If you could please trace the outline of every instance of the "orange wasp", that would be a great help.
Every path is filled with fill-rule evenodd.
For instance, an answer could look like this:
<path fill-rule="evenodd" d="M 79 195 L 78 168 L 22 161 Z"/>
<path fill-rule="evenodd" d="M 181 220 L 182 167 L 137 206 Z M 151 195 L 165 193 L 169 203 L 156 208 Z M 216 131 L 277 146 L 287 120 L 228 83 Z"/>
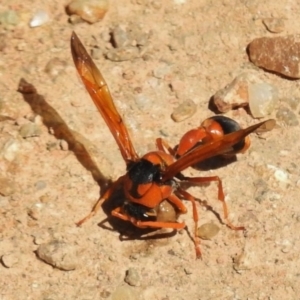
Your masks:
<path fill-rule="evenodd" d="M 114 104 L 106 82 L 90 56 L 75 33 L 73 32 L 71 38 L 71 51 L 75 66 L 87 90 L 110 130 L 116 141 L 126 165 L 126 174 L 117 179 L 95 204 L 91 212 L 83 219 L 76 224 L 79 226 L 97 213 L 103 202 L 109 199 L 118 186 L 122 185 L 125 197 L 121 206 L 112 210 L 111 214 L 140 228 L 168 228 L 178 230 L 186 227 L 185 223 L 174 221 L 158 221 L 157 216 L 157 209 L 162 202 L 167 201 L 173 206 L 178 214 L 185 214 L 187 210 L 181 199 L 191 201 L 195 226 L 194 237 L 194 242 L 197 258 L 201 258 L 200 243 L 197 233 L 198 217 L 196 199 L 181 187 L 181 182 L 188 182 L 196 184 L 207 182 L 216 181 L 218 185 L 218 199 L 222 202 L 226 225 L 234 230 L 243 230 L 245 227 L 235 227 L 228 219 L 228 212 L 221 181 L 218 176 L 206 177 L 186 177 L 181 172 L 190 166 L 217 155 L 234 151 L 235 145 L 242 141 L 252 132 L 266 128 L 270 130 L 275 124 L 274 120 L 265 121 L 241 130 L 215 137 L 208 138 L 207 133 L 205 142 L 196 147 L 188 144 L 186 152 L 176 160 L 174 150 L 163 140 L 158 138 L 156 142 L 158 150 L 150 152 L 140 157 L 135 150 L 126 127 Z M 200 137 L 198 141 L 204 138 Z"/>

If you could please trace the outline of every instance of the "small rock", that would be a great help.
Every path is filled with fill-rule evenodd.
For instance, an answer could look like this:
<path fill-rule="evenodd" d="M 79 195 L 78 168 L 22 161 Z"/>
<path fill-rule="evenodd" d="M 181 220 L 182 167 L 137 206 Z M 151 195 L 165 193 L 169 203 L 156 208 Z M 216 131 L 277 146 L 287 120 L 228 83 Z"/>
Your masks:
<path fill-rule="evenodd" d="M 0 24 L 2 24 L 5 28 L 11 26 L 15 26 L 20 22 L 20 18 L 16 11 L 12 10 L 7 10 L 0 13 Z"/>
<path fill-rule="evenodd" d="M 135 58 L 139 57 L 139 52 L 137 48 L 136 47 L 128 46 L 127 47 L 117 48 L 110 49 L 108 53 L 106 55 L 107 59 L 117 62 L 131 60 Z"/>
<path fill-rule="evenodd" d="M 272 33 L 279 33 L 284 31 L 285 27 L 285 20 L 281 18 L 266 18 L 262 21 L 266 28 L 266 29 Z"/>
<path fill-rule="evenodd" d="M 83 21 L 83 19 L 79 16 L 74 14 L 69 17 L 69 22 L 74 25 L 77 24 L 82 23 Z"/>
<path fill-rule="evenodd" d="M 210 240 L 215 236 L 217 235 L 220 230 L 220 229 L 216 224 L 212 223 L 206 223 L 202 225 L 197 229 L 197 236 L 204 240 Z"/>
<path fill-rule="evenodd" d="M 255 187 L 254 199 L 259 203 L 264 202 L 262 201 L 267 200 L 270 192 L 267 183 L 261 178 L 253 182 L 253 184 Z"/>
<path fill-rule="evenodd" d="M 128 299 L 132 300 L 136 300 L 140 299 L 140 291 L 138 291 L 135 289 L 129 286 L 125 286 L 121 285 L 116 288 L 116 290 L 112 293 L 111 298 L 113 300 L 128 300 Z"/>
<path fill-rule="evenodd" d="M 110 297 L 111 293 L 110 292 L 106 290 L 102 290 L 100 293 L 100 297 L 105 299 L 109 297 Z"/>
<path fill-rule="evenodd" d="M 33 220 L 37 220 L 41 219 L 42 215 L 41 211 L 42 211 L 44 205 L 41 203 L 37 203 L 33 205 L 28 209 L 28 214 Z"/>
<path fill-rule="evenodd" d="M 197 108 L 195 103 L 190 99 L 188 99 L 180 104 L 175 108 L 174 109 L 172 115 L 171 113 L 171 118 L 176 122 L 180 122 L 186 120 L 186 119 L 191 117 L 195 113 Z"/>
<path fill-rule="evenodd" d="M 253 73 L 243 73 L 238 76 L 228 85 L 223 89 L 219 90 L 213 97 L 213 102 L 219 111 L 223 113 L 235 108 L 250 106 L 251 114 L 256 118 L 265 116 L 271 113 L 275 106 L 278 100 L 278 93 L 277 88 L 267 83 L 263 82 Z"/>
<path fill-rule="evenodd" d="M 7 43 L 7 39 L 6 35 L 2 33 L 1 35 L 0 33 L 0 50 L 1 52 L 4 51 L 8 44 Z"/>
<path fill-rule="evenodd" d="M 298 126 L 299 124 L 299 122 L 296 114 L 288 108 L 284 107 L 280 107 L 277 112 L 276 114 L 276 118 L 281 121 L 282 121 L 288 126 Z"/>
<path fill-rule="evenodd" d="M 274 172 L 274 176 L 276 180 L 280 182 L 289 184 L 290 183 L 289 174 L 284 170 L 275 166 L 271 165 L 267 165 L 268 169 L 273 170 Z"/>
<path fill-rule="evenodd" d="M 122 75 L 124 79 L 128 80 L 132 80 L 133 79 L 135 75 L 135 71 L 133 70 L 128 69 L 130 70 L 125 70 Z"/>
<path fill-rule="evenodd" d="M 276 37 L 272 38 L 268 37 L 257 38 L 250 43 L 248 47 L 249 57 L 252 63 L 257 66 L 272 72 L 278 73 L 284 76 L 291 78 L 300 78 L 299 62 L 300 60 L 300 35 L 289 35 L 291 36 L 280 37 Z"/>
<path fill-rule="evenodd" d="M 12 162 L 16 157 L 20 149 L 20 143 L 16 140 L 12 138 L 13 139 L 9 139 L 4 145 L 2 149 L 2 154 L 4 158 L 8 161 Z"/>
<path fill-rule="evenodd" d="M 172 70 L 171 71 L 171 66 L 167 64 L 163 63 L 161 63 L 157 68 L 153 70 L 153 76 L 159 79 L 163 79 L 166 75 L 170 74 Z M 172 86 L 171 86 L 173 90 L 174 90 Z"/>
<path fill-rule="evenodd" d="M 193 272 L 191 268 L 189 268 L 185 267 L 184 270 L 185 274 L 187 275 L 191 275 Z"/>
<path fill-rule="evenodd" d="M 248 246 L 246 244 L 242 252 L 234 258 L 234 262 L 233 266 L 234 270 L 238 273 L 242 273 L 242 271 L 248 270 L 254 267 L 255 266 L 254 262 L 258 260 L 256 259 L 255 255 L 255 252 L 251 251 L 250 250 Z"/>
<path fill-rule="evenodd" d="M 249 106 L 251 113 L 254 118 L 261 118 L 271 114 L 275 107 L 278 101 L 278 88 L 267 83 L 256 83 L 254 84 L 250 84 L 248 89 L 249 93 Z"/>
<path fill-rule="evenodd" d="M 61 150 L 66 151 L 70 150 L 69 149 L 69 143 L 68 145 L 67 141 L 63 140 L 60 140 L 60 144 L 59 142 Z"/>
<path fill-rule="evenodd" d="M 49 232 L 45 231 L 41 231 L 43 232 L 39 232 L 33 235 L 34 241 L 34 242 L 36 245 L 40 245 L 48 242 L 50 239 L 51 238 Z"/>
<path fill-rule="evenodd" d="M 157 212 L 156 220 L 159 222 L 176 222 L 177 218 L 177 213 L 174 207 L 169 201 L 165 200 L 158 205 L 156 214 Z"/>
<path fill-rule="evenodd" d="M 140 286 L 140 277 L 136 269 L 132 268 L 130 268 L 126 271 L 126 275 L 124 279 L 125 282 L 132 286 Z"/>
<path fill-rule="evenodd" d="M 91 55 L 93 59 L 97 60 L 102 58 L 103 56 L 103 51 L 100 49 L 96 47 L 94 48 L 92 48 L 91 51 Z"/>
<path fill-rule="evenodd" d="M 34 137 L 36 136 L 40 136 L 42 131 L 41 130 L 41 129 L 37 124 L 33 123 L 30 122 L 30 123 L 25 124 L 21 126 L 19 131 L 21 136 L 24 138 Z"/>
<path fill-rule="evenodd" d="M 121 48 L 130 45 L 131 42 L 126 29 L 124 26 L 118 25 L 113 29 L 111 33 L 113 46 L 116 48 Z"/>
<path fill-rule="evenodd" d="M 249 83 L 255 83 L 260 81 L 253 73 L 243 73 L 238 76 L 229 84 L 224 88 L 216 92 L 216 93 L 213 97 L 213 102 L 219 111 L 223 113 L 227 112 L 232 109 L 235 109 L 241 107 L 247 106 L 249 101 L 248 96 L 248 89 Z"/>
<path fill-rule="evenodd" d="M 65 271 L 74 270 L 77 266 L 77 262 L 78 260 L 75 248 L 75 246 L 59 241 L 55 240 L 48 243 L 41 244 L 37 250 L 37 254 L 39 258 L 52 266 Z"/>
<path fill-rule="evenodd" d="M 300 98 L 296 97 L 287 97 L 289 98 L 280 99 L 284 102 L 288 104 L 290 108 L 294 111 L 296 111 L 298 107 L 300 102 Z"/>
<path fill-rule="evenodd" d="M 134 100 L 137 107 L 142 111 L 144 111 L 150 109 L 153 104 L 153 102 L 151 98 L 146 95 L 142 94 L 136 94 L 138 95 L 134 95 Z"/>
<path fill-rule="evenodd" d="M 51 78 L 55 78 L 56 77 L 65 69 L 66 65 L 65 61 L 62 60 L 56 57 L 54 57 L 49 61 L 45 67 L 45 71 Z"/>
<path fill-rule="evenodd" d="M 50 18 L 48 14 L 45 10 L 38 10 L 34 15 L 29 24 L 30 27 L 38 27 L 50 21 Z"/>
<path fill-rule="evenodd" d="M 47 187 L 47 182 L 43 180 L 40 180 L 36 181 L 34 185 L 37 190 L 41 190 Z"/>
<path fill-rule="evenodd" d="M 3 196 L 9 196 L 15 193 L 16 189 L 15 183 L 11 180 L 5 177 L 0 177 L 0 194 Z"/>
<path fill-rule="evenodd" d="M 19 261 L 19 260 L 18 256 L 12 253 L 8 254 L 3 255 L 1 259 L 3 264 L 5 267 L 10 268 L 16 265 Z"/>
<path fill-rule="evenodd" d="M 68 14 L 71 15 L 75 14 L 79 16 L 85 21 L 92 24 L 97 22 L 103 19 L 108 10 L 109 6 L 109 1 L 107 0 L 73 0 L 66 8 Z"/>

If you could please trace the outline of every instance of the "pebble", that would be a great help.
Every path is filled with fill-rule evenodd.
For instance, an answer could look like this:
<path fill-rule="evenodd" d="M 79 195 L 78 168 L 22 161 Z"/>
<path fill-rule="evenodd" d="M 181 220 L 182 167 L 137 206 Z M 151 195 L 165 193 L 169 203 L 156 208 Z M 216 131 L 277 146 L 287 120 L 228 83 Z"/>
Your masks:
<path fill-rule="evenodd" d="M 254 118 L 262 118 L 271 114 L 279 100 L 277 87 L 263 82 L 261 83 L 250 84 L 248 88 L 249 96 L 249 106 L 251 113 Z"/>
<path fill-rule="evenodd" d="M 151 108 L 153 104 L 152 99 L 146 95 L 142 94 L 136 94 L 138 95 L 134 95 L 134 99 L 135 103 L 140 110 L 145 111 Z"/>
<path fill-rule="evenodd" d="M 11 180 L 5 177 L 0 177 L 0 193 L 1 195 L 6 197 L 11 195 L 15 193 L 16 189 L 15 183 Z"/>
<path fill-rule="evenodd" d="M 82 23 L 83 21 L 83 19 L 79 16 L 74 14 L 69 17 L 69 22 L 74 25 L 77 24 Z"/>
<path fill-rule="evenodd" d="M 111 295 L 111 299 L 114 300 L 128 300 L 128 299 L 132 300 L 136 300 L 140 299 L 140 291 L 137 290 L 129 286 L 119 285 Z"/>
<path fill-rule="evenodd" d="M 35 204 L 31 206 L 28 210 L 27 214 L 34 220 L 38 220 L 41 219 L 42 215 L 42 211 L 44 207 L 45 206 L 41 203 L 35 203 Z"/>
<path fill-rule="evenodd" d="M 1 35 L 0 33 L 0 50 L 1 52 L 4 51 L 8 44 L 7 41 L 6 35 L 2 33 Z"/>
<path fill-rule="evenodd" d="M 4 266 L 8 268 L 10 268 L 16 265 L 19 261 L 19 259 L 17 255 L 12 253 L 8 254 L 6 254 L 1 257 L 1 260 Z"/>
<path fill-rule="evenodd" d="M 167 64 L 163 63 L 161 63 L 158 67 L 153 70 L 153 76 L 159 79 L 163 79 L 166 75 L 170 74 L 172 70 L 171 71 L 171 66 Z M 173 91 L 173 88 L 171 84 L 172 89 Z"/>
<path fill-rule="evenodd" d="M 50 18 L 47 12 L 46 11 L 41 9 L 36 12 L 31 20 L 30 19 L 29 26 L 33 28 L 34 27 L 38 27 L 50 21 Z"/>
<path fill-rule="evenodd" d="M 212 223 L 206 223 L 202 225 L 197 229 L 197 236 L 204 240 L 210 240 L 215 236 L 217 235 L 220 230 L 220 229 L 216 224 Z"/>
<path fill-rule="evenodd" d="M 287 103 L 291 109 L 295 111 L 295 109 L 296 111 L 298 107 L 300 102 L 300 98 L 296 97 L 290 97 L 282 99 L 281 100 L 281 101 Z"/>
<path fill-rule="evenodd" d="M 293 111 L 286 107 L 280 107 L 277 112 L 276 114 L 276 118 L 280 121 L 282 121 L 288 126 L 298 126 L 299 124 L 299 122 L 297 116 Z"/>
<path fill-rule="evenodd" d="M 128 35 L 127 31 L 125 27 L 121 25 L 117 25 L 112 31 L 111 34 L 113 46 L 116 48 L 121 48 L 130 45 L 130 39 Z"/>
<path fill-rule="evenodd" d="M 124 281 L 131 286 L 140 286 L 140 277 L 136 269 L 132 268 L 129 268 L 126 272 L 126 277 L 125 275 Z"/>
<path fill-rule="evenodd" d="M 282 18 L 266 18 L 262 21 L 268 31 L 272 33 L 280 33 L 284 31 L 285 29 L 285 20 Z"/>
<path fill-rule="evenodd" d="M 113 48 L 108 51 L 106 55 L 107 59 L 108 59 L 112 61 L 119 62 L 124 61 L 131 60 L 135 58 L 139 57 L 139 52 L 138 48 L 131 46 L 126 46 L 128 47 L 117 48 Z"/>
<path fill-rule="evenodd" d="M 40 136 L 42 131 L 41 132 L 41 128 L 36 124 L 31 122 L 26 124 L 25 124 L 21 126 L 19 131 L 20 135 L 24 138 L 34 137 L 36 136 Z"/>
<path fill-rule="evenodd" d="M 39 258 L 52 266 L 62 270 L 68 271 L 73 270 L 77 267 L 78 259 L 75 248 L 74 246 L 57 240 L 55 240 L 48 243 L 41 244 L 37 250 L 37 254 Z"/>
<path fill-rule="evenodd" d="M 129 70 L 125 70 L 122 75 L 123 78 L 127 80 L 131 80 L 133 79 L 135 75 L 135 71 L 130 69 Z"/>
<path fill-rule="evenodd" d="M 171 115 L 171 118 L 176 122 L 181 122 L 189 118 L 193 115 L 194 115 L 197 109 L 197 107 L 195 103 L 190 99 L 187 100 L 181 103 L 175 108 L 174 109 Z"/>
<path fill-rule="evenodd" d="M 177 218 L 177 213 L 174 207 L 169 201 L 165 200 L 158 205 L 157 209 L 157 213 L 156 220 L 159 222 L 176 222 Z"/>
<path fill-rule="evenodd" d="M 260 178 L 260 179 L 257 180 L 253 182 L 253 184 L 255 187 L 254 199 L 259 203 L 263 202 L 264 200 L 268 200 L 268 198 L 270 191 L 267 184 L 264 180 Z"/>
<path fill-rule="evenodd" d="M 284 170 L 272 165 L 267 164 L 269 165 L 267 165 L 268 169 L 269 169 L 274 171 L 274 175 L 275 179 L 281 182 L 286 183 L 290 183 L 289 174 L 285 171 Z"/>
<path fill-rule="evenodd" d="M 186 267 L 185 266 L 184 271 L 186 275 L 191 275 L 193 272 L 194 271 L 190 268 Z"/>
<path fill-rule="evenodd" d="M 34 241 L 34 242 L 36 245 L 40 245 L 48 242 L 50 239 L 51 238 L 49 232 L 47 231 L 43 231 L 36 233 L 33 235 Z"/>
<path fill-rule="evenodd" d="M 48 61 L 48 62 L 45 67 L 44 71 L 52 78 L 54 78 L 58 76 L 64 70 L 66 66 L 66 62 L 56 57 L 55 57 Z"/>
<path fill-rule="evenodd" d="M 64 140 L 60 140 L 59 144 L 61 149 L 61 150 L 66 151 L 70 150 L 69 149 L 69 145 L 68 142 Z"/>
<path fill-rule="evenodd" d="M 213 102 L 218 110 L 223 113 L 230 111 L 231 109 L 235 109 L 239 107 L 247 106 L 249 101 L 248 96 L 248 86 L 250 82 L 256 83 L 260 80 L 252 73 L 242 73 L 236 77 L 233 81 L 222 89 L 216 92 L 216 93 L 213 97 Z"/>
<path fill-rule="evenodd" d="M 20 18 L 16 11 L 12 10 L 7 10 L 0 13 L 0 24 L 2 24 L 5 28 L 11 26 L 16 26 L 20 22 Z"/>
<path fill-rule="evenodd" d="M 105 299 L 110 297 L 111 293 L 109 291 L 105 290 L 104 290 L 100 292 L 100 297 Z"/>
<path fill-rule="evenodd" d="M 273 72 L 280 74 L 286 77 L 296 79 L 300 78 L 299 62 L 300 58 L 300 35 L 288 35 L 290 36 L 274 37 L 265 37 L 254 39 L 248 46 L 248 51 L 251 62 L 257 66 L 267 70 Z"/>
<path fill-rule="evenodd" d="M 91 51 L 91 55 L 93 59 L 97 60 L 102 58 L 103 56 L 103 51 L 100 49 L 96 47 L 94 48 L 92 48 Z"/>
<path fill-rule="evenodd" d="M 20 143 L 16 140 L 12 138 L 5 142 L 1 152 L 2 152 L 3 157 L 8 161 L 11 162 L 15 159 L 17 155 L 20 150 Z"/>
<path fill-rule="evenodd" d="M 75 14 L 79 16 L 85 21 L 92 24 L 102 20 L 107 12 L 109 7 L 109 1 L 107 0 L 73 0 L 72 2 L 67 5 L 66 9 L 68 14 L 71 15 Z"/>
<path fill-rule="evenodd" d="M 249 105 L 253 117 L 257 118 L 265 116 L 272 112 L 278 100 L 278 93 L 277 88 L 267 83 L 261 81 L 259 77 L 255 74 L 251 72 L 247 72 L 239 75 L 229 84 L 224 88 L 218 91 L 213 97 L 213 102 L 218 110 L 223 113 L 227 112 L 232 109 L 236 109 L 240 107 L 245 107 Z"/>
<path fill-rule="evenodd" d="M 242 273 L 242 271 L 248 270 L 254 267 L 253 261 L 254 257 L 254 254 L 247 250 L 247 247 L 245 246 L 241 254 L 237 255 L 234 259 L 234 263 L 233 266 L 234 270 L 238 273 Z"/>

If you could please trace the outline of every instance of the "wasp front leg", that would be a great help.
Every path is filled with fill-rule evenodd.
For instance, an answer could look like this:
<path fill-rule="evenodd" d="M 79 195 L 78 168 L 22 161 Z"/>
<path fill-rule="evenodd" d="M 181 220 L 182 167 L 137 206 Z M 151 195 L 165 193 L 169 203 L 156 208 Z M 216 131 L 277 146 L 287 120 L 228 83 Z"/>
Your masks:
<path fill-rule="evenodd" d="M 185 223 L 171 222 L 150 221 L 145 221 L 137 220 L 137 219 L 133 217 L 128 215 L 122 211 L 122 207 L 118 207 L 111 212 L 113 216 L 123 220 L 131 222 L 134 225 L 139 228 L 158 228 L 156 229 L 163 228 L 167 228 L 179 230 L 185 228 Z"/>
<path fill-rule="evenodd" d="M 94 206 L 91 212 L 84 218 L 75 224 L 78 226 L 80 226 L 85 222 L 94 216 L 98 211 L 104 202 L 111 197 L 111 196 L 118 186 L 124 181 L 125 175 L 120 177 L 107 189 L 107 190 L 102 197 L 100 197 Z"/>

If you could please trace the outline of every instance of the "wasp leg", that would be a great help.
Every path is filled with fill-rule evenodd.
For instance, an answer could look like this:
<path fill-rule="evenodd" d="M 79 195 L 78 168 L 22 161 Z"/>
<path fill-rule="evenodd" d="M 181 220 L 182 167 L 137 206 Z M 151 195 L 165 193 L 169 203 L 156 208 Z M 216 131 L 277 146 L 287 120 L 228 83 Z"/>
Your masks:
<path fill-rule="evenodd" d="M 123 209 L 120 207 L 118 207 L 112 211 L 112 215 L 125 221 L 129 221 L 130 222 L 137 227 L 142 228 L 163 228 L 178 229 L 176 230 L 182 229 L 186 227 L 185 223 L 169 222 L 146 221 L 141 221 L 129 216 L 125 214 L 121 211 Z"/>
<path fill-rule="evenodd" d="M 100 197 L 94 206 L 91 212 L 84 218 L 75 224 L 78 226 L 80 226 L 85 222 L 94 216 L 100 208 L 105 201 L 109 198 L 110 198 L 115 189 L 121 184 L 125 177 L 126 176 L 121 176 L 109 187 L 102 197 Z"/>
<path fill-rule="evenodd" d="M 222 201 L 224 216 L 225 221 L 226 219 L 226 224 L 230 229 L 235 230 L 245 230 L 245 227 L 241 226 L 236 226 L 231 223 L 228 218 L 228 208 L 225 199 L 222 183 L 221 179 L 217 176 L 207 177 L 186 177 L 181 174 L 180 176 L 180 180 L 182 181 L 186 181 L 194 183 L 202 183 L 213 182 L 217 182 L 218 186 L 218 200 Z"/>
<path fill-rule="evenodd" d="M 178 188 L 177 191 L 179 193 L 187 200 L 191 201 L 193 209 L 194 230 L 194 242 L 196 254 L 197 259 L 202 257 L 200 246 L 200 239 L 197 234 L 198 222 L 198 214 L 197 210 L 196 201 L 194 197 L 190 194 L 184 190 L 180 188 Z"/>
<path fill-rule="evenodd" d="M 168 153 L 174 157 L 175 157 L 175 152 L 170 146 L 167 141 L 161 138 L 157 138 L 156 141 L 156 145 L 158 149 L 158 150 L 163 151 L 163 152 Z M 167 150 L 169 152 L 166 152 L 166 148 Z"/>

